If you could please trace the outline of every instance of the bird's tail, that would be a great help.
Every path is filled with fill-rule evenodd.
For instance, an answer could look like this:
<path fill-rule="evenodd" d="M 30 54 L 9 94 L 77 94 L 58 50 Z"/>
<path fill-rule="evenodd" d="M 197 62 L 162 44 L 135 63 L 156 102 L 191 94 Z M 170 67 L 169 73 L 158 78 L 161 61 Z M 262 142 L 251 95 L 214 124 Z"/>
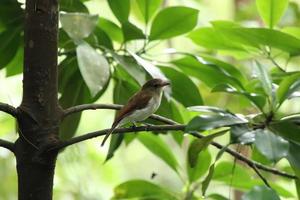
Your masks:
<path fill-rule="evenodd" d="M 118 123 L 113 123 L 113 124 L 111 128 L 107 133 L 104 138 L 101 144 L 101 146 L 103 146 L 108 138 L 113 132 L 117 127 L 118 125 Z"/>

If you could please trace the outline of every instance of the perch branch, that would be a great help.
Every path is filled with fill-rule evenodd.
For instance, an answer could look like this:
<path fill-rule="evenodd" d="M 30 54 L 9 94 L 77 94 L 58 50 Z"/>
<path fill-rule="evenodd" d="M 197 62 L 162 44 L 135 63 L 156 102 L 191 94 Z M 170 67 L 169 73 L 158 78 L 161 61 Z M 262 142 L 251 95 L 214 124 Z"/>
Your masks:
<path fill-rule="evenodd" d="M 12 152 L 14 152 L 14 143 L 1 139 L 0 140 L 0 147 L 6 148 L 7 149 L 11 151 Z"/>
<path fill-rule="evenodd" d="M 127 128 L 121 128 L 115 129 L 114 134 L 131 132 L 152 131 L 162 131 L 177 130 L 184 131 L 186 126 L 178 123 L 170 119 L 157 115 L 153 115 L 149 118 L 151 118 L 169 125 L 144 126 Z M 258 169 L 280 176 L 287 178 L 294 179 L 298 179 L 298 177 L 294 175 L 283 172 L 273 168 L 263 165 L 255 161 L 251 160 L 239 153 L 229 148 L 226 148 L 225 151 L 226 152 L 234 157 L 239 160 L 245 163 L 257 173 L 257 168 Z M 65 117 L 74 113 L 80 112 L 85 110 L 108 109 L 112 109 L 119 110 L 123 105 L 109 104 L 84 104 L 69 108 L 64 111 L 64 117 Z M 66 147 L 89 139 L 100 136 L 104 135 L 111 129 L 104 129 L 104 130 L 92 132 L 87 134 L 72 138 L 72 139 L 62 142 L 55 147 L 49 150 L 59 150 Z M 196 132 L 189 133 L 185 133 L 193 136 L 197 138 L 201 138 L 206 137 Z M 225 148 L 224 146 L 218 143 L 213 141 L 214 142 L 209 143 L 219 149 Z"/>
<path fill-rule="evenodd" d="M 2 111 L 13 116 L 14 117 L 18 116 L 17 115 L 17 109 L 12 106 L 8 104 L 2 103 L 0 103 L 0 111 Z"/>

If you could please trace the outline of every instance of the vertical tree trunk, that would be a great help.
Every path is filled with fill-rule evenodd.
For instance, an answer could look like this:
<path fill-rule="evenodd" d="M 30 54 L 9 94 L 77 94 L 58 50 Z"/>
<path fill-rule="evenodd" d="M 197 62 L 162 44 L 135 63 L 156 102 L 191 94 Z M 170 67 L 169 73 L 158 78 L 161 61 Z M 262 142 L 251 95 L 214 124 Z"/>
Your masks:
<path fill-rule="evenodd" d="M 15 142 L 15 152 L 17 160 L 18 186 L 19 200 L 52 200 L 53 181 L 57 152 L 46 152 L 47 148 L 54 144 L 58 141 L 58 131 L 62 112 L 58 103 L 57 92 L 57 65 L 58 21 L 58 0 L 27 0 L 25 14 L 25 29 L 24 33 L 25 41 L 24 58 L 23 97 L 22 102 L 18 110 L 19 139 Z"/>

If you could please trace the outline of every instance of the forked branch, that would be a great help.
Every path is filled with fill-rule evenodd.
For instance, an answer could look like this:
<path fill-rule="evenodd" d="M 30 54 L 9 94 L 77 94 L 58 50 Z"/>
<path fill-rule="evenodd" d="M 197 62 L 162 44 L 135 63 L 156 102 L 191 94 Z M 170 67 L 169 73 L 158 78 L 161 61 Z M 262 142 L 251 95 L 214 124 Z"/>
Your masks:
<path fill-rule="evenodd" d="M 12 152 L 14 152 L 14 143 L 1 139 L 0 140 L 0 147 L 6 148 L 7 149 L 11 151 Z"/>
<path fill-rule="evenodd" d="M 17 109 L 14 107 L 8 104 L 2 103 L 0 101 L 0 111 L 2 111 L 6 113 L 12 115 L 10 116 L 16 117 L 17 115 Z"/>

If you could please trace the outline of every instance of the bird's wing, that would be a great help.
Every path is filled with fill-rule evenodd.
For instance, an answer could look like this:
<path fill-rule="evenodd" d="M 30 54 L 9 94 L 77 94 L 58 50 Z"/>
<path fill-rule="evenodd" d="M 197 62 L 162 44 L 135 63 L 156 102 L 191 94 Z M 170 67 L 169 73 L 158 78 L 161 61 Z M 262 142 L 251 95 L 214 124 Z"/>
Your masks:
<path fill-rule="evenodd" d="M 133 111 L 145 108 L 148 104 L 152 97 L 153 96 L 149 93 L 141 92 L 141 91 L 137 93 L 132 97 L 130 98 L 126 105 L 124 105 L 118 113 L 110 130 L 106 135 L 103 140 L 101 146 L 103 146 L 105 142 L 108 138 L 109 136 L 114 130 L 118 125 L 122 119 L 131 114 Z"/>
<path fill-rule="evenodd" d="M 149 93 L 141 92 L 137 92 L 133 97 L 129 99 L 128 103 L 119 111 L 116 118 L 115 117 L 114 125 L 115 123 L 117 124 L 125 117 L 131 114 L 133 111 L 145 108 L 148 104 L 152 97 L 153 96 Z"/>

